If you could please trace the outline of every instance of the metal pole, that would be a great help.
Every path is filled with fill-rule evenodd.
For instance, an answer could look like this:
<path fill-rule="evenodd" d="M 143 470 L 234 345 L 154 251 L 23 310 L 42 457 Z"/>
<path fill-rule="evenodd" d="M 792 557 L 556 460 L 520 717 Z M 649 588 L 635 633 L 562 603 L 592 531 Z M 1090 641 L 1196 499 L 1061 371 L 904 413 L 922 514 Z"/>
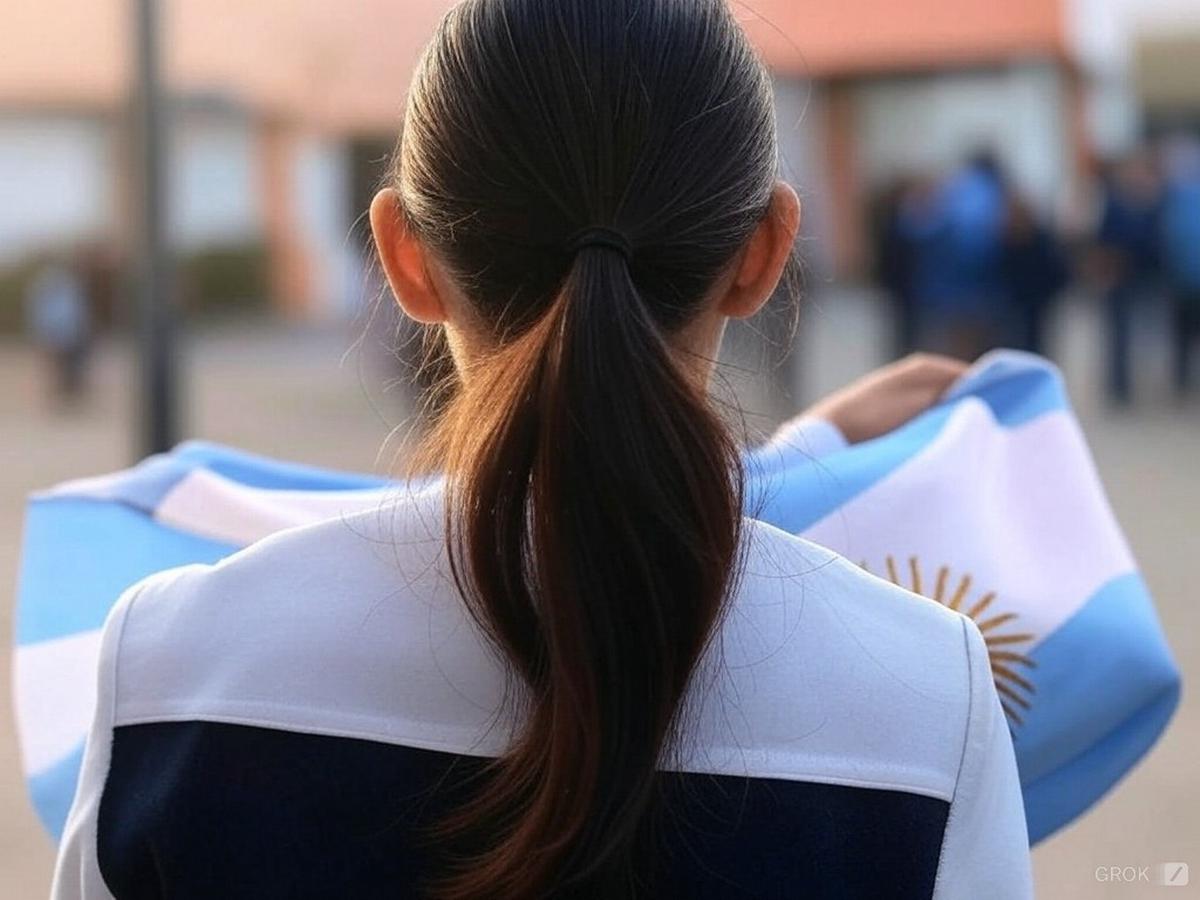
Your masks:
<path fill-rule="evenodd" d="M 166 152 L 163 104 L 159 68 L 159 0 L 134 0 L 136 58 L 134 96 L 134 128 L 136 148 L 133 182 L 137 187 L 138 218 L 134 256 L 137 275 L 139 368 L 140 374 L 138 444 L 142 454 L 162 452 L 176 444 L 178 434 L 176 384 L 175 311 L 172 293 L 165 204 Z"/>

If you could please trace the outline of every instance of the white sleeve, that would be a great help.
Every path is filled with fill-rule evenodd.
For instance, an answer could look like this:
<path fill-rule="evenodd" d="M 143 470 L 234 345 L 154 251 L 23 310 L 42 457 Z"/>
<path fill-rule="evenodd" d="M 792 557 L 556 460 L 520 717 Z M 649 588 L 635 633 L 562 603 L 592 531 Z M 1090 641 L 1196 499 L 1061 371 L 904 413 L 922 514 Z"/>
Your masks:
<path fill-rule="evenodd" d="M 100 654 L 96 712 L 87 740 L 78 784 L 59 847 L 51 893 L 52 900 L 112 900 L 112 895 L 102 877 L 99 866 L 97 840 L 97 822 L 100 804 L 109 768 L 115 715 L 117 662 L 121 634 L 131 605 L 146 582 L 142 582 L 126 591 L 110 612 L 104 627 Z"/>
<path fill-rule="evenodd" d="M 963 617 L 970 676 L 970 707 L 962 758 L 945 830 L 934 895 L 935 900 L 960 900 L 964 898 L 987 897 L 991 900 L 1026 900 L 1033 897 L 1030 851 L 1022 797 L 1011 736 L 994 687 L 987 648 L 977 627 Z"/>
<path fill-rule="evenodd" d="M 798 450 L 810 458 L 818 459 L 849 446 L 847 440 L 837 427 L 824 419 L 806 416 L 802 416 L 784 423 L 775 433 L 764 447 L 785 450 Z"/>

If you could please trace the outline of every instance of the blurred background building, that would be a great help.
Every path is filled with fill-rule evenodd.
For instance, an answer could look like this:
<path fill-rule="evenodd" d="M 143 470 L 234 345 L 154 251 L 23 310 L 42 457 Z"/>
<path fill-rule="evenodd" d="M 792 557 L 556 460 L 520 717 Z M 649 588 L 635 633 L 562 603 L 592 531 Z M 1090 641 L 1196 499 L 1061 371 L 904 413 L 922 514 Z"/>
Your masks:
<path fill-rule="evenodd" d="M 1040 211 L 1077 225 L 1096 161 L 1123 153 L 1153 130 L 1200 123 L 1200 5 L 1188 0 L 949 0 L 809 2 L 749 0 L 738 11 L 775 73 L 787 165 L 809 196 L 810 261 L 820 272 L 858 276 L 871 264 L 870 216 L 874 199 L 898 181 L 947 170 L 971 153 L 988 147 Z M 182 292 L 193 305 L 266 303 L 290 317 L 342 317 L 362 303 L 363 231 L 354 227 L 382 170 L 398 128 L 403 90 L 422 44 L 448 0 L 304 0 L 174 0 L 164 5 L 164 50 L 170 99 L 170 203 L 173 243 L 179 257 Z M 24 283 L 45 253 L 68 247 L 85 253 L 92 281 L 107 308 L 123 263 L 127 209 L 128 91 L 131 74 L 129 11 L 121 0 L 46 0 L 37 4 L 6 4 L 0 74 L 0 264 L 8 274 L 0 298 L 0 318 L 13 328 Z"/>
<path fill-rule="evenodd" d="M 1200 621 L 1192 562 L 1200 556 L 1199 396 L 1183 404 L 1200 327 L 1200 0 L 736 0 L 735 9 L 774 72 L 785 172 L 805 200 L 806 317 L 796 338 L 771 317 L 730 332 L 728 375 L 752 431 L 764 432 L 822 393 L 912 347 L 938 348 L 969 357 L 998 342 L 1039 349 L 1060 362 L 1112 499 L 1153 590 L 1185 678 L 1200 679 Z M 389 469 L 393 429 L 417 408 L 396 365 L 395 312 L 357 346 L 386 352 L 347 357 L 379 292 L 369 261 L 364 212 L 386 169 L 400 125 L 405 89 L 421 48 L 452 0 L 162 0 L 162 53 L 167 91 L 168 209 L 176 296 L 185 310 L 184 433 L 283 458 L 361 471 Z M 57 481 L 125 467 L 135 452 L 136 379 L 131 377 L 136 159 L 132 106 L 134 4 L 129 0 L 0 0 L 0 473 L 0 584 L 15 580 L 24 497 Z M 1200 844 L 1200 784 L 1195 765 L 1200 710 L 1186 699 L 1166 739 L 1113 797 L 1034 853 L 1039 897 L 1099 897 L 1096 867 L 1186 861 Z M 45 896 L 53 851 L 26 804 L 0 666 L 0 897 Z M 1157 896 L 1157 888 L 1104 886 L 1103 896 Z M 0 617 L 0 648 L 7 646 L 10 617 Z"/>

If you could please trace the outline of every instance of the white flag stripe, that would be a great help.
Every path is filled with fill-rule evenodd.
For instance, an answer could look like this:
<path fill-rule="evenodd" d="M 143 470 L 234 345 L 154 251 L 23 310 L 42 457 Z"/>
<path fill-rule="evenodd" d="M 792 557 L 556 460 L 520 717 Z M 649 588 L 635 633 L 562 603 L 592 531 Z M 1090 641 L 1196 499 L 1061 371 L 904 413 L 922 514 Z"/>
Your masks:
<path fill-rule="evenodd" d="M 163 499 L 155 510 L 155 519 L 164 524 L 202 537 L 242 547 L 285 529 L 361 512 L 380 505 L 387 497 L 387 490 L 313 491 L 279 490 L 249 487 L 229 480 L 208 470 L 196 469 L 183 478 Z"/>
<path fill-rule="evenodd" d="M 28 776 L 35 776 L 49 769 L 78 748 L 91 723 L 95 708 L 98 664 L 102 631 L 96 630 L 49 641 L 16 647 L 14 657 L 14 692 L 23 725 L 18 731 L 24 770 Z"/>
<path fill-rule="evenodd" d="M 998 424 L 987 404 L 973 397 L 962 401 L 936 439 L 900 468 L 805 531 L 804 536 L 857 562 L 865 561 L 879 575 L 887 555 L 896 560 L 905 586 L 909 586 L 909 559 L 916 556 L 927 590 L 942 565 L 949 568 L 951 589 L 963 575 L 970 575 L 972 598 L 992 590 L 998 594 L 994 612 L 1020 610 L 1019 631 L 1035 634 L 1029 650 L 1073 615 L 1105 583 L 1136 568 L 1133 557 L 1107 505 L 1078 426 L 1069 412 L 1051 412 L 1013 429 Z M 947 548 L 955 548 L 953 558 L 947 558 Z"/>
<path fill-rule="evenodd" d="M 36 492 L 32 495 L 34 499 L 42 500 L 55 498 L 72 499 L 84 497 L 92 499 L 105 500 L 122 493 L 122 487 L 129 481 L 129 469 L 117 472 L 95 476 L 89 476 L 70 480 Z"/>

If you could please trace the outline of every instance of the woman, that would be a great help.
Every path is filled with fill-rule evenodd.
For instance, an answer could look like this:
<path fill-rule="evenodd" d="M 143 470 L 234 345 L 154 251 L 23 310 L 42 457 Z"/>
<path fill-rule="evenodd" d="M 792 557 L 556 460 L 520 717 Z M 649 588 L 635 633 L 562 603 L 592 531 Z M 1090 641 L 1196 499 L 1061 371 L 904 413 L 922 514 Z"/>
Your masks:
<path fill-rule="evenodd" d="M 774 291 L 788 262 L 801 214 L 795 192 L 778 182 L 770 81 L 721 0 L 468 0 L 448 14 L 414 79 L 393 185 L 376 196 L 370 215 L 382 265 L 406 314 L 444 330 L 462 382 L 427 451 L 446 475 L 400 492 L 385 510 L 284 533 L 215 566 L 178 569 L 131 588 L 109 619 L 101 661 L 98 713 L 57 868 L 55 897 L 745 897 L 1028 897 L 1029 855 L 1012 751 L 979 633 L 964 617 L 878 581 L 829 553 L 743 516 L 737 448 L 704 396 L 725 320 L 754 314 Z M 867 438 L 930 405 L 959 370 L 950 363 L 918 359 L 827 401 L 788 434 L 811 441 Z"/>

